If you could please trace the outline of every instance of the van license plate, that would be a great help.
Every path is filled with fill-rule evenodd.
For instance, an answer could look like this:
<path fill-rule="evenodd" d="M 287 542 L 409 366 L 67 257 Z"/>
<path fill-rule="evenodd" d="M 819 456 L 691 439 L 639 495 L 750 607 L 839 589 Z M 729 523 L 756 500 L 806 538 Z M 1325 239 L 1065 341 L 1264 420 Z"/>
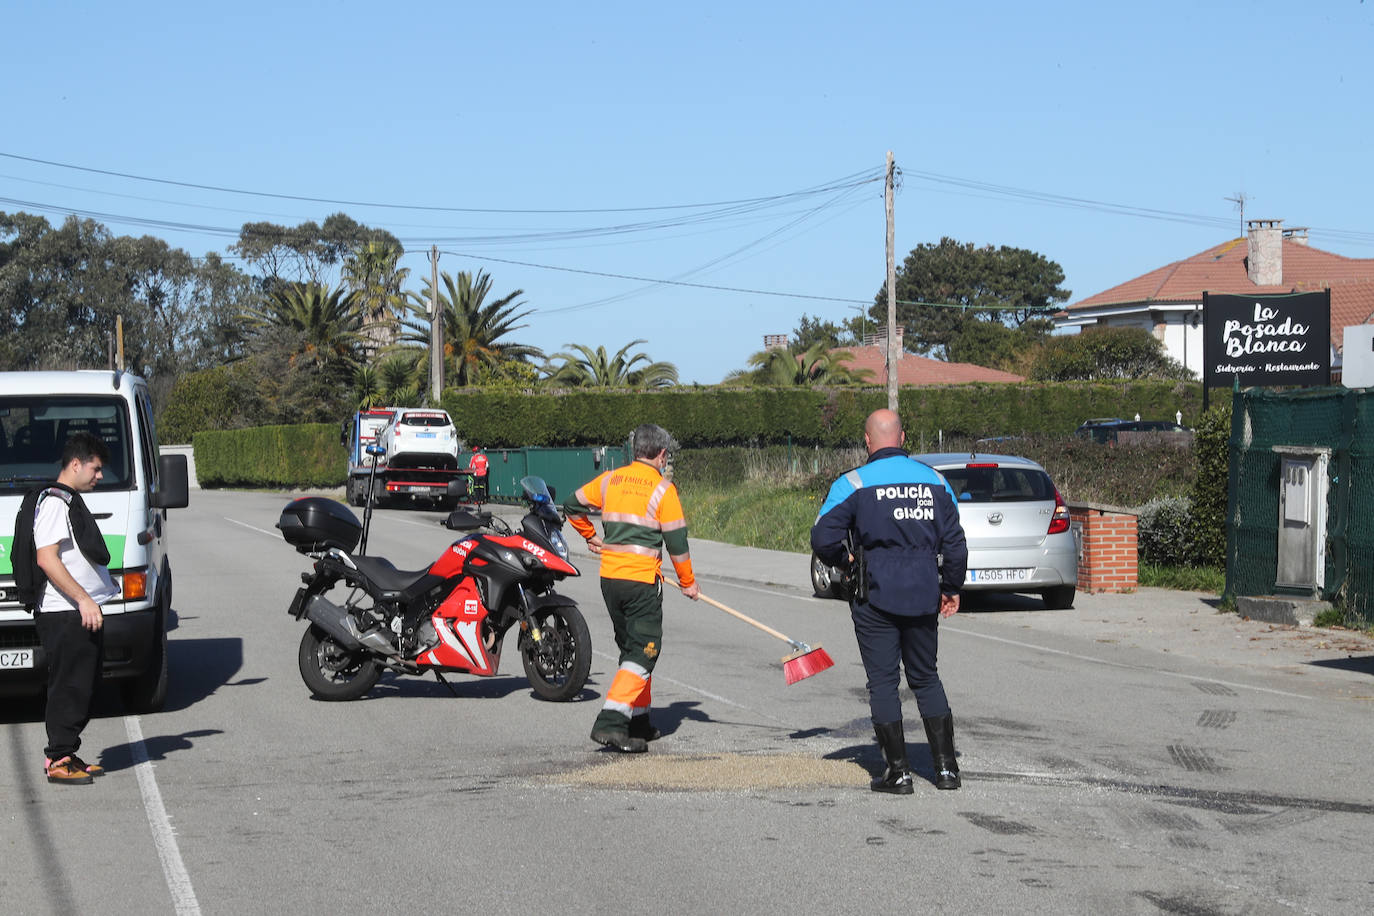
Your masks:
<path fill-rule="evenodd" d="M 993 569 L 969 569 L 967 575 L 967 583 L 1004 583 L 1024 581 L 1029 578 L 1031 568 L 995 568 Z"/>
<path fill-rule="evenodd" d="M 34 667 L 34 650 L 30 648 L 0 651 L 0 670 L 23 669 L 30 669 Z"/>

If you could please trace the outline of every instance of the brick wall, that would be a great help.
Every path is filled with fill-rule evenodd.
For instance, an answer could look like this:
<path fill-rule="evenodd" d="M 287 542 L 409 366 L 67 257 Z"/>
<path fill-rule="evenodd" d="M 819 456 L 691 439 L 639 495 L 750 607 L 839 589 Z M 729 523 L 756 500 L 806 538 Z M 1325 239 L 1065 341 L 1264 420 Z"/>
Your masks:
<path fill-rule="evenodd" d="M 1070 503 L 1069 508 L 1072 525 L 1077 535 L 1079 554 L 1077 589 L 1084 592 L 1122 592 L 1134 590 L 1138 586 L 1137 517 L 1131 510 L 1085 503 Z"/>

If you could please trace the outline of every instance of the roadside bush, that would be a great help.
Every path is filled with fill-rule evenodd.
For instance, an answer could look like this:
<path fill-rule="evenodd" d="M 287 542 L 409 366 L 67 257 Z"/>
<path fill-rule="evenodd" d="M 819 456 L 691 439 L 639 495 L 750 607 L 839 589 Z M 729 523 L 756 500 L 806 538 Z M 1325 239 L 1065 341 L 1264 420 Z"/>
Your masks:
<path fill-rule="evenodd" d="M 1227 398 L 1202 416 L 1195 430 L 1194 447 L 1197 469 L 1190 497 L 1192 515 L 1190 524 L 1191 536 L 1196 552 L 1195 565 L 1224 567 L 1226 560 L 1227 505 L 1229 472 L 1229 447 L 1232 417 L 1232 403 Z"/>
<path fill-rule="evenodd" d="M 841 447 L 861 445 L 863 420 L 872 410 L 886 405 L 886 393 L 878 389 L 747 388 L 684 387 L 663 391 L 516 391 L 475 388 L 446 390 L 441 400 L 464 438 L 492 447 L 605 445 L 621 442 L 638 423 L 653 422 L 665 427 L 686 448 L 762 445 Z M 1068 435 L 1085 417 L 1106 415 L 1170 417 L 1180 410 L 1187 417 L 1195 416 L 1201 388 L 1195 383 L 1145 380 L 1092 383 L 980 384 L 903 388 L 899 393 L 899 411 L 913 449 L 918 440 L 937 441 L 941 436 Z"/>
<path fill-rule="evenodd" d="M 1138 554 L 1141 562 L 1161 566 L 1195 566 L 1196 552 L 1192 540 L 1191 511 L 1190 499 L 1183 497 L 1163 497 L 1151 500 L 1139 508 L 1137 519 Z"/>
<path fill-rule="evenodd" d="M 268 426 L 237 430 L 196 432 L 193 439 L 197 478 L 202 486 L 278 487 L 282 488 L 331 487 L 342 485 L 347 477 L 346 452 L 338 446 L 339 428 L 333 424 L 303 424 L 290 426 Z"/>
<path fill-rule="evenodd" d="M 246 364 L 237 363 L 182 375 L 174 384 L 161 415 L 157 419 L 160 442 L 170 444 L 190 443 L 194 434 L 199 431 L 239 428 L 249 424 L 248 418 L 260 413 L 258 398 L 253 380 Z"/>

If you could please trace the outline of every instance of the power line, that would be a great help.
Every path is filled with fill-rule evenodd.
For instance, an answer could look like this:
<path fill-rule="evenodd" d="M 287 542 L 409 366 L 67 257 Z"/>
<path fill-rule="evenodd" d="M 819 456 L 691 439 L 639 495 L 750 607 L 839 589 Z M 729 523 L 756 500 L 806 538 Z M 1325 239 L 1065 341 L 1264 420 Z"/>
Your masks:
<path fill-rule="evenodd" d="M 359 201 L 323 198 L 242 189 L 153 177 L 48 160 L 0 151 L 0 157 L 53 167 L 138 181 L 206 191 L 328 205 L 439 212 L 520 215 L 539 215 L 648 212 L 662 210 L 697 209 L 766 203 L 798 197 L 826 193 L 856 183 L 867 183 L 883 180 L 869 171 L 858 172 L 825 185 L 779 195 L 692 204 L 679 204 L 616 208 L 561 209 L 465 208 L 441 206 Z"/>
<path fill-rule="evenodd" d="M 873 304 L 873 300 L 859 299 L 790 292 L 734 287 L 659 278 L 653 278 L 522 261 L 485 255 L 481 256 L 443 249 L 442 254 L 477 261 L 490 261 L 518 266 L 658 285 L 674 286 L 737 293 L 850 304 Z M 897 304 L 967 310 L 987 311 L 994 310 L 1037 310 L 1019 306 L 980 305 L 976 306 L 954 303 L 897 300 Z M 545 314 L 576 310 L 582 305 L 549 309 L 535 309 L 538 313 Z M 1061 306 L 1053 306 L 1042 310 L 1057 310 Z"/>

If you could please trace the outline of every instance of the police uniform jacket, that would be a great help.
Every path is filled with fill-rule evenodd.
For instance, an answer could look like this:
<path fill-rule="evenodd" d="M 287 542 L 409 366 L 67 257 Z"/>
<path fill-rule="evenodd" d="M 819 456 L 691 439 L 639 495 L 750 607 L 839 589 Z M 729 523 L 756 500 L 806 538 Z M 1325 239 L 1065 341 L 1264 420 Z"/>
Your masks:
<path fill-rule="evenodd" d="M 867 570 L 867 605 L 889 613 L 910 616 L 936 613 L 941 594 L 957 594 L 963 584 L 967 565 L 967 548 L 952 489 L 934 469 L 910 457 L 904 450 L 892 446 L 873 453 L 866 464 L 847 472 L 832 484 L 811 532 L 811 547 L 822 560 L 833 567 L 847 564 L 846 533 L 852 531 L 862 549 Z M 944 558 L 937 566 L 937 555 Z"/>

